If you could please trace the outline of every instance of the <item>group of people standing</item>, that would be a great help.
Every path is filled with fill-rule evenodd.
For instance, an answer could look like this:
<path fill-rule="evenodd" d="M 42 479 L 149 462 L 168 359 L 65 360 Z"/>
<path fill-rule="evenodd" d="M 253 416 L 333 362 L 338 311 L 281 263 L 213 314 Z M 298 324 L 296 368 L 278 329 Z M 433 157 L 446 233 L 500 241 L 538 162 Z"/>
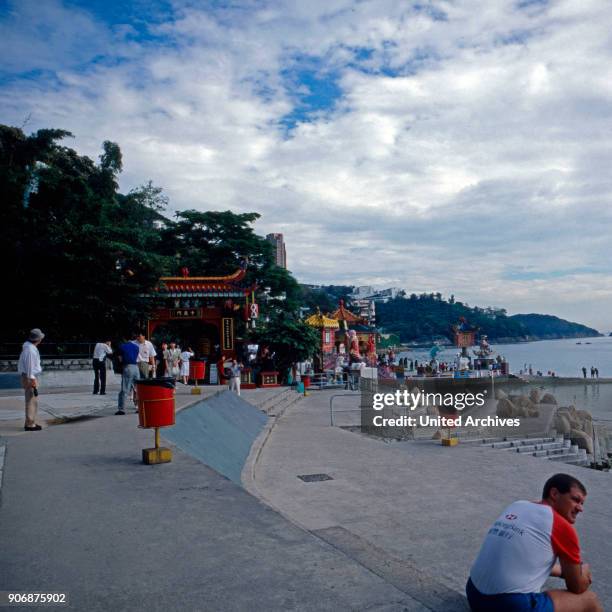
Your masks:
<path fill-rule="evenodd" d="M 591 366 L 590 370 L 591 378 L 599 378 L 599 371 L 597 367 Z M 583 378 L 587 379 L 587 369 L 586 367 L 582 367 Z"/>
<path fill-rule="evenodd" d="M 121 344 L 119 348 L 119 360 L 122 377 L 121 388 L 118 398 L 118 408 L 116 415 L 125 414 L 126 399 L 131 396 L 135 404 L 135 382 L 140 379 L 170 377 L 177 380 L 181 377 L 184 384 L 188 384 L 189 370 L 189 361 L 195 355 L 191 348 L 182 350 L 173 342 L 168 343 L 163 342 L 159 353 L 141 331 L 133 334 L 132 339 Z M 96 376 L 94 383 L 94 393 L 96 393 L 97 372 L 94 358 L 94 369 Z M 109 340 L 105 343 L 111 352 Z M 96 348 L 103 344 L 98 342 Z"/>

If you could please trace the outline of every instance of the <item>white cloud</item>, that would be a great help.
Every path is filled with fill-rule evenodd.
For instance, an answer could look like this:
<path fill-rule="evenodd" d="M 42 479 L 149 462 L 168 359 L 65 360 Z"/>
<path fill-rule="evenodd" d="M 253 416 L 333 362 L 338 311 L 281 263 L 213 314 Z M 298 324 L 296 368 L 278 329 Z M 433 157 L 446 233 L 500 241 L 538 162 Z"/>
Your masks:
<path fill-rule="evenodd" d="M 5 122 L 19 124 L 32 112 L 27 128 L 60 127 L 75 132 L 77 149 L 96 158 L 103 139 L 117 140 L 124 153 L 123 190 L 150 179 L 166 188 L 174 207 L 255 210 L 264 214 L 256 229 L 285 232 L 291 270 L 303 281 L 406 286 L 408 291 L 442 291 L 474 304 L 505 306 L 511 311 L 545 311 L 612 329 L 608 236 L 612 227 L 610 163 L 610 79 L 612 13 L 601 3 L 560 1 L 518 9 L 515 2 L 438 2 L 419 12 L 398 1 L 374 2 L 263 2 L 214 11 L 176 4 L 174 19 L 150 26 L 156 40 L 132 40 L 129 26 L 110 27 L 83 11 L 48 2 L 38 18 L 28 3 L 0 23 L 9 45 L 3 66 L 12 76 L 0 90 Z M 286 135 L 279 121 L 294 109 L 296 90 L 288 91 L 285 70 L 307 64 L 322 76 L 336 74 L 342 94 L 334 108 L 315 114 Z M 50 73 L 35 80 L 21 76 L 32 69 Z M 51 24 L 45 37 L 35 38 L 43 20 Z"/>

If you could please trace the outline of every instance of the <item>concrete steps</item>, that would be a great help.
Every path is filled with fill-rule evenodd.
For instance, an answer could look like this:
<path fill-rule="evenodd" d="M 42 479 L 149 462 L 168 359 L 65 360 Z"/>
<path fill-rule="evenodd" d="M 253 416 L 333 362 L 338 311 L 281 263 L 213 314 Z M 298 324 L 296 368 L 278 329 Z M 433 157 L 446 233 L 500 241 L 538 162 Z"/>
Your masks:
<path fill-rule="evenodd" d="M 246 394 L 243 398 L 256 407 L 268 416 L 276 416 L 283 413 L 289 407 L 301 400 L 303 395 L 288 387 L 280 389 L 261 399 L 256 399 Z"/>
<path fill-rule="evenodd" d="M 593 460 L 584 449 L 581 449 L 576 445 L 554 433 L 549 436 L 530 437 L 517 439 L 487 438 L 472 440 L 461 440 L 462 445 L 467 444 L 491 447 L 498 450 L 504 450 L 508 452 L 515 452 L 553 461 L 566 463 L 571 465 L 588 466 Z"/>

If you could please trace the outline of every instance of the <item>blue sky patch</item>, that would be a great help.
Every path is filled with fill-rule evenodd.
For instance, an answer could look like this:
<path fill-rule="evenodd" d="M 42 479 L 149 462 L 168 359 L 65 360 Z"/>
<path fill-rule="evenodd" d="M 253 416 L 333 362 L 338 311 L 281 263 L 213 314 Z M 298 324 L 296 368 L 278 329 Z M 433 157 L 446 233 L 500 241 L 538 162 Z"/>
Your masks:
<path fill-rule="evenodd" d="M 334 110 L 337 101 L 342 95 L 342 91 L 338 83 L 340 74 L 336 71 L 325 71 L 320 69 L 320 61 L 316 58 L 300 58 L 296 65 L 283 71 L 281 75 L 289 95 L 294 101 L 294 107 L 292 111 L 281 119 L 280 123 L 290 132 L 299 122 L 307 122 L 324 112 Z"/>

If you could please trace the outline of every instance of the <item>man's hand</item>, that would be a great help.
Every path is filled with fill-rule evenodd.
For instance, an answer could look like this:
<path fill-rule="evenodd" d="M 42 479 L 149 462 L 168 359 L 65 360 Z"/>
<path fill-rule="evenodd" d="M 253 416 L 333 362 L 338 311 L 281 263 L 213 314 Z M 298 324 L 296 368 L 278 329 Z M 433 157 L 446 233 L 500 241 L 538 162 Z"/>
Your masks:
<path fill-rule="evenodd" d="M 32 388 L 37 388 L 37 382 L 36 378 L 31 378 L 30 380 L 30 384 Z"/>
<path fill-rule="evenodd" d="M 589 564 L 582 564 L 581 568 L 583 576 L 588 580 L 588 584 L 591 585 L 592 583 L 592 576 Z"/>
<path fill-rule="evenodd" d="M 577 594 L 581 594 L 589 588 L 592 582 L 592 577 L 589 564 L 576 564 L 566 560 L 560 559 L 562 575 L 565 580 L 566 585 L 569 591 Z"/>

